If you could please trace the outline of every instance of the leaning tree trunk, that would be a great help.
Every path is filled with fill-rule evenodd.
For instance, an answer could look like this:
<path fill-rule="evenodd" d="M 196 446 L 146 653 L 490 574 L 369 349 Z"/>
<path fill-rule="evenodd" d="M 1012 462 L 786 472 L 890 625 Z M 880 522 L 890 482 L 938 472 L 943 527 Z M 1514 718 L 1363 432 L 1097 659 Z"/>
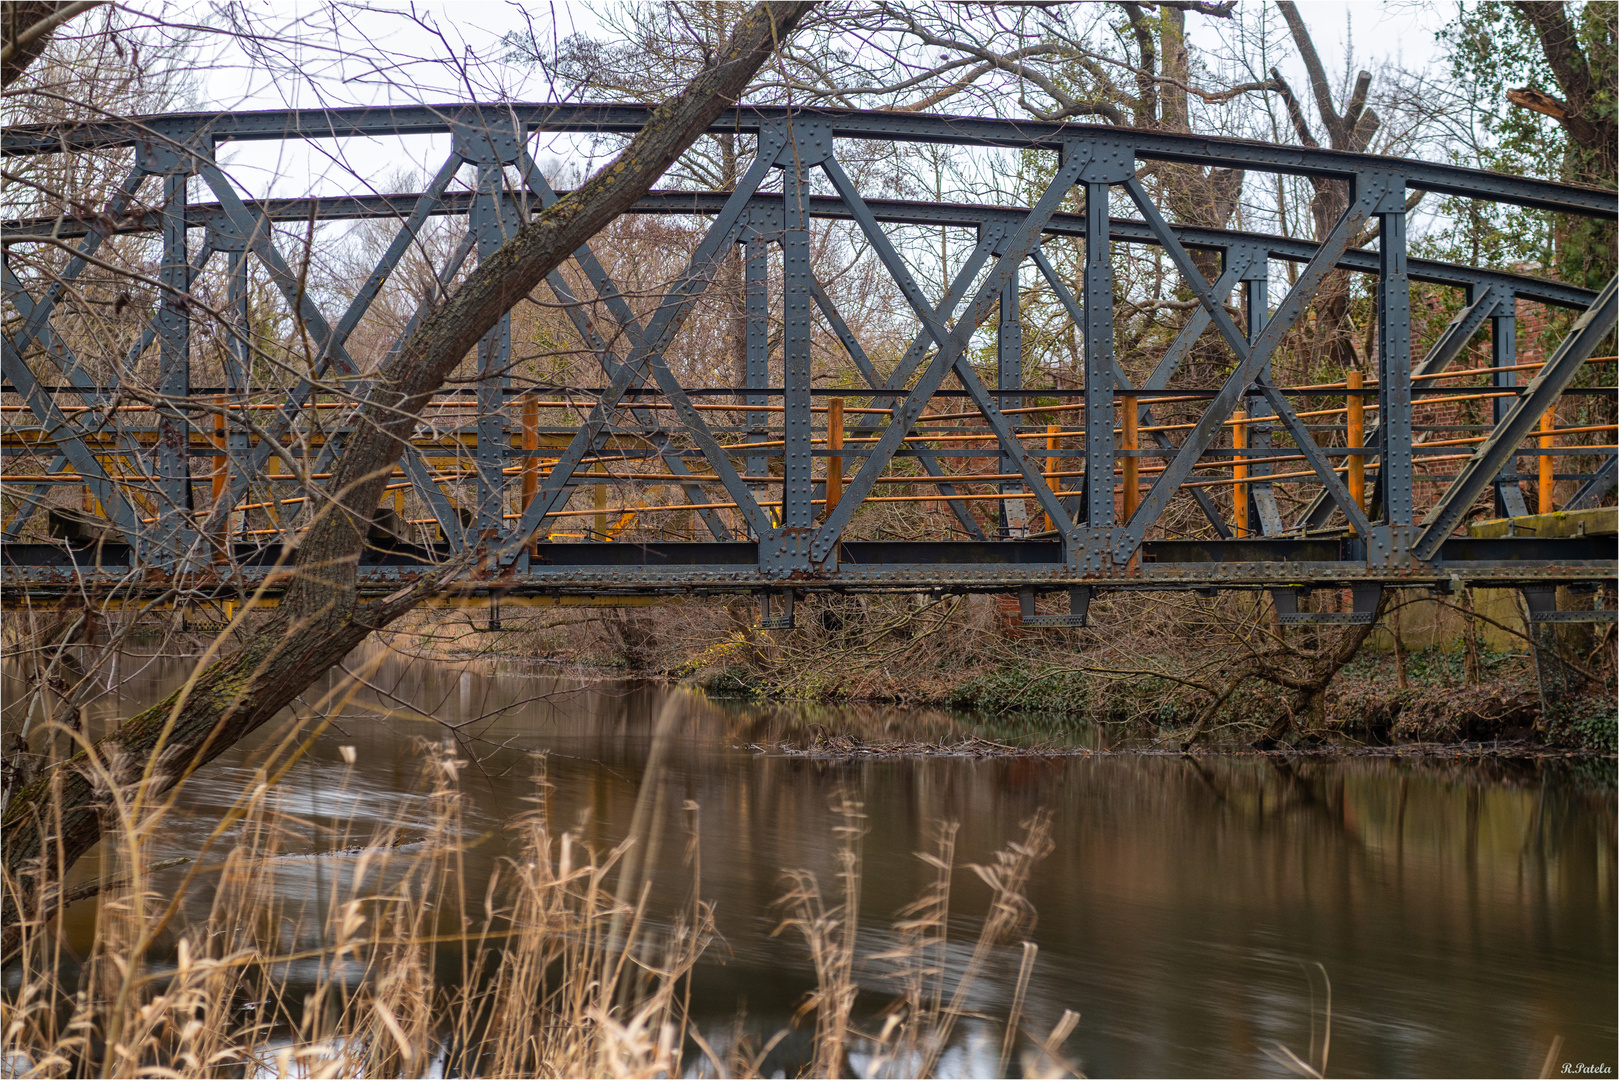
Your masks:
<path fill-rule="evenodd" d="M 812 6 L 808 0 L 766 0 L 743 17 L 717 62 L 655 111 L 627 148 L 587 183 L 546 210 L 475 270 L 457 292 L 427 318 L 402 350 L 378 368 L 372 393 L 356 413 L 353 432 L 322 493 L 325 504 L 299 542 L 291 584 L 271 621 L 233 653 L 207 666 L 182 690 L 124 723 L 61 767 L 12 793 L 0 822 L 7 882 L 0 906 L 4 950 L 14 946 L 23 917 L 49 917 L 32 906 L 101 836 L 98 787 L 142 780 L 158 793 L 169 788 L 272 717 L 370 635 L 403 615 L 440 585 L 444 575 L 367 604 L 359 601 L 356 572 L 372 513 L 424 405 L 497 320 L 603 227 L 631 207 L 714 120 L 740 98 L 757 70 Z"/>

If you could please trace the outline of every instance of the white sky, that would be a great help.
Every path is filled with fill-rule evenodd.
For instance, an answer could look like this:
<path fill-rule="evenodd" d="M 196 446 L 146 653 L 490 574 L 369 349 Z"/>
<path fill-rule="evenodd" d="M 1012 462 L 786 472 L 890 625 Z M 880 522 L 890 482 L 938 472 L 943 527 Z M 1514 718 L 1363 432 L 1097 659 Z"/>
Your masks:
<path fill-rule="evenodd" d="M 533 28 L 541 37 L 565 37 L 572 30 L 603 37 L 599 22 L 584 4 L 520 4 L 503 0 L 440 0 L 411 4 L 379 0 L 365 8 L 311 3 L 257 2 L 237 8 L 260 29 L 286 43 L 275 66 L 294 63 L 320 78 L 291 78 L 248 60 L 234 40 L 209 35 L 202 38 L 207 57 L 197 77 L 198 105 L 210 110 L 508 99 L 546 100 L 555 96 L 534 68 L 501 62 L 503 34 Z M 255 196 L 394 190 L 390 181 L 403 170 L 426 173 L 436 168 L 448 151 L 447 137 L 313 143 L 252 143 L 222 148 L 222 161 L 245 192 Z M 1305 0 L 1300 5 L 1323 61 L 1335 80 L 1342 79 L 1351 42 L 1354 68 L 1376 68 L 1382 61 L 1419 69 L 1435 55 L 1434 33 L 1455 10 L 1443 0 Z M 1304 95 L 1305 75 L 1290 46 L 1279 57 L 1284 75 Z M 1216 45 L 1208 36 L 1221 21 L 1194 16 L 1189 20 L 1194 45 Z M 1261 0 L 1242 0 L 1242 11 L 1253 12 Z M 328 46 L 335 38 L 344 42 L 342 56 Z M 194 16 L 202 20 L 209 9 L 197 7 Z M 570 157 L 589 151 L 576 146 Z"/>

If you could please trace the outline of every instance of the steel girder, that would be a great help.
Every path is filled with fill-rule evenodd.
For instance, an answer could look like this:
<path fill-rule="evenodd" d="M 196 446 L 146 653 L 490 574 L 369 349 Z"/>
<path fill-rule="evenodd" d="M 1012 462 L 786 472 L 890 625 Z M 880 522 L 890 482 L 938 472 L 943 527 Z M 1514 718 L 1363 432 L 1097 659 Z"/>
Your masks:
<path fill-rule="evenodd" d="M 1490 287 L 1507 290 L 1525 301 L 1582 310 L 1595 299 L 1595 291 L 1540 277 L 1421 259 L 1409 259 L 1407 268 L 1411 280 L 1463 289 Z M 423 196 L 416 194 L 263 199 L 250 204 L 270 222 L 293 222 L 384 219 L 404 220 Z M 874 218 L 882 223 L 982 229 L 1012 227 L 1027 214 L 1027 207 L 939 203 L 871 198 L 865 201 Z M 1318 249 L 1311 240 L 1173 224 L 1172 230 L 1187 248 L 1222 251 L 1238 246 L 1260 251 L 1272 260 L 1307 263 Z M 717 192 L 654 191 L 628 212 L 634 214 L 711 215 L 720 212 L 728 196 Z M 62 217 L 0 222 L 6 244 L 32 238 L 76 239 L 90 234 L 106 215 L 93 219 Z M 1109 228 L 1113 241 L 1157 245 L 1156 237 L 1137 219 L 1111 218 Z M 1058 212 L 1051 217 L 1044 230 L 1049 237 L 1085 238 L 1085 215 Z M 807 201 L 810 218 L 853 220 L 841 197 L 812 194 Z M 1339 256 L 1338 269 L 1375 274 L 1379 268 L 1378 252 L 1352 249 Z M 469 192 L 447 192 L 433 205 L 432 214 L 465 218 L 473 201 Z M 153 212 L 121 217 L 108 233 L 157 232 L 161 217 Z M 187 208 L 190 227 L 207 227 L 223 212 L 217 204 L 197 204 Z M 754 206 L 764 208 L 767 200 L 759 199 Z"/>
<path fill-rule="evenodd" d="M 243 111 L 162 115 L 58 126 L 19 126 L 8 129 L 0 143 L 0 156 L 132 147 L 195 147 L 232 141 L 343 138 L 446 133 L 458 122 L 495 132 L 512 131 L 594 134 L 639 132 L 652 113 L 652 105 L 518 103 L 484 106 L 451 103 L 410 107 Z M 1216 167 L 1228 167 L 1347 179 L 1370 169 L 1386 169 L 1405 176 L 1410 186 L 1466 198 L 1482 198 L 1538 209 L 1595 216 L 1618 217 L 1613 193 L 1440 164 L 1241 140 L 1132 130 L 1124 133 L 1140 158 Z M 790 109 L 783 107 L 745 107 L 724 111 L 709 130 L 754 135 L 792 121 L 818 122 L 835 138 L 925 142 L 957 145 L 1056 150 L 1070 139 L 1114 139 L 1120 130 L 1098 125 L 830 109 Z"/>
<path fill-rule="evenodd" d="M 540 592 L 644 593 L 829 589 L 999 591 L 1008 589 L 1302 587 L 1355 583 L 1549 582 L 1613 578 L 1613 555 L 1588 541 L 1468 542 L 1452 536 L 1481 491 L 1493 486 L 1509 512 L 1523 507 L 1513 463 L 1534 426 L 1613 327 L 1613 283 L 1599 294 L 1546 279 L 1407 258 L 1404 221 L 1408 188 L 1599 217 L 1615 217 L 1613 194 L 1420 162 L 1086 126 L 813 110 L 740 109 L 715 127 L 758 136 L 757 156 L 732 192 L 654 192 L 633 211 L 712 218 L 686 269 L 643 322 L 587 246 L 575 254 L 579 280 L 557 271 L 547 284 L 605 377 L 584 420 L 543 457 L 551 464 L 530 501 L 508 514 L 514 482 L 538 452 L 513 447 L 510 317 L 479 344 L 470 447 L 456 435 L 452 457 L 470 456 L 471 510 L 457 507 L 428 462 L 446 460 L 443 436 L 418 437 L 400 464 L 442 539 L 367 551 L 361 578 L 378 590 L 418 576 L 471 545 L 483 554 L 465 587 Z M 432 217 L 465 217 L 465 238 L 430 280 L 442 295 L 471 253 L 485 259 L 537 209 L 558 199 L 526 148 L 531 132 L 637 131 L 648 111 L 634 106 L 453 107 L 186 115 L 5 133 L 4 155 L 139 148 L 139 164 L 98 217 L 8 222 L 5 245 L 83 237 L 80 254 L 36 302 L 7 266 L 6 294 L 21 327 L 4 341 L 6 381 L 36 421 L 28 446 L 55 449 L 45 477 L 34 477 L 9 521 L 1 586 L 9 596 L 75 587 L 241 589 L 270 585 L 303 511 L 333 497 L 318 482 L 343 444 L 345 422 L 370 387 L 348 344 Z M 1363 452 L 1379 488 L 1371 513 L 1362 510 L 1318 436 L 1271 374 L 1272 357 L 1334 269 L 1376 276 L 1379 416 Z M 159 343 L 154 432 L 134 430 L 106 407 L 118 380 L 90 378 L 53 322 L 64 291 L 109 236 L 146 231 L 162 237 L 161 306 L 122 368 Z M 425 133 L 450 134 L 450 155 L 421 194 L 256 201 L 242 198 L 213 157 L 223 141 Z M 1345 178 L 1355 196 L 1324 243 L 1167 223 L 1136 173 L 1141 159 Z M 1032 208 L 868 200 L 837 160 L 838 139 L 888 139 L 1055 151 L 1056 174 Z M 250 258 L 260 266 L 313 346 L 309 368 L 263 422 L 233 411 L 227 440 L 210 442 L 191 369 L 191 283 L 216 251 L 228 253 L 224 399 L 236 410 L 273 388 L 255 384 L 246 290 Z M 545 538 L 577 490 L 619 480 L 590 471 L 611 462 L 659 462 L 714 540 L 560 544 Z M 1492 328 L 1495 425 L 1432 507 L 1418 507 L 1416 468 L 1430 451 L 1414 440 L 1423 382 L 1451 365 L 1488 318 Z M 911 346 L 885 374 L 812 272 L 811 220 L 848 222 L 890 276 L 920 327 Z M 744 386 L 719 388 L 752 409 L 740 427 L 715 426 L 665 357 L 732 248 L 740 245 L 746 328 Z M 1198 303 L 1147 379 L 1134 385 L 1114 357 L 1114 244 L 1157 245 Z M 275 222 L 387 218 L 401 225 L 340 319 L 329 322 L 277 246 Z M 832 452 L 817 429 L 814 334 L 818 312 L 866 385 L 838 391 L 868 403 L 851 426 L 853 474 L 835 507 L 815 466 Z M 1072 321 L 1083 347 L 1082 391 L 1031 387 L 1022 326 L 1020 270 L 1030 261 Z M 948 507 L 970 540 L 871 541 L 848 535 L 880 484 L 900 479 Z M 65 463 L 91 488 L 112 529 L 93 544 L 26 545 L 14 540 Z M 973 228 L 979 239 L 941 299 L 930 299 L 886 225 Z M 1518 299 L 1584 311 L 1570 337 L 1526 388 L 1517 389 L 1513 319 Z M 1259 536 L 1234 539 L 1212 494 L 1236 451 L 1217 446 L 1238 403 L 1246 403 L 1257 433 L 1243 449 Z M 1053 398 L 1082 406 L 1081 450 L 1051 450 L 1078 490 L 1042 473 L 1026 445 L 1030 405 Z M 1468 302 L 1417 367 L 1411 365 L 1410 280 L 1466 289 Z M 1174 387 L 1183 363 L 1211 326 L 1235 362 L 1219 388 Z M 1301 461 L 1320 492 L 1291 529 L 1277 509 L 1278 457 Z M 941 443 L 926 411 L 947 399 L 967 404 L 985 447 Z M 1120 458 L 1166 462 L 1133 513 L 1121 518 L 1115 503 Z M 1209 540 L 1165 538 L 1165 509 L 1189 494 L 1215 535 Z M 275 543 L 234 541 L 232 519 L 241 507 L 274 508 Z M 1154 420 L 1155 400 L 1208 400 L 1179 442 Z M 227 479 L 203 513 L 190 458 L 228 459 Z M 1114 424 L 1121 394 L 1131 396 L 1151 447 L 1122 448 Z M 1079 244 L 1078 297 L 1040 245 Z M 1268 261 L 1301 263 L 1292 288 L 1268 311 Z M 973 336 L 994 320 L 993 390 L 974 364 Z M 164 201 L 156 211 L 126 212 L 146 176 L 163 177 Z M 1587 504 L 1611 487 L 1611 452 L 1575 496 Z M 779 353 L 772 348 L 769 268 L 780 253 Z M 983 485 L 946 466 L 962 456 L 995 463 Z M 1206 281 L 1189 250 L 1218 251 L 1223 272 Z M 55 388 L 28 366 L 37 353 L 69 381 Z M 197 174 L 218 202 L 189 202 L 186 177 Z M 1374 217 L 1380 238 L 1374 252 L 1351 244 Z M 1028 538 L 1030 500 L 1055 532 Z M 1240 283 L 1247 301 L 1244 327 L 1225 310 Z M 1111 216 L 1116 191 L 1132 201 L 1139 217 Z M 56 403 L 64 391 L 78 396 L 84 424 Z M 450 190 L 465 165 L 475 174 L 468 191 Z M 922 471 L 896 478 L 891 466 L 908 458 Z M 397 350 L 419 322 L 419 311 L 393 339 Z M 272 459 L 287 465 L 285 479 L 268 478 Z M 780 172 L 779 193 L 760 186 Z"/>

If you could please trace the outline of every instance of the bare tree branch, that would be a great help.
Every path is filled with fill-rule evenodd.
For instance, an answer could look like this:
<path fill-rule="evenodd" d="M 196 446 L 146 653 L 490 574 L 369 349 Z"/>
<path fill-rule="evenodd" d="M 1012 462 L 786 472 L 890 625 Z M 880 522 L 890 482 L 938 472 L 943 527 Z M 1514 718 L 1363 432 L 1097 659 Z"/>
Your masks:
<path fill-rule="evenodd" d="M 14 1 L 5 5 L 0 17 L 0 28 L 5 42 L 0 48 L 0 88 L 9 86 L 43 50 L 52 32 L 67 21 L 93 8 L 104 5 L 107 0 L 75 0 L 67 3 L 51 0 L 43 2 L 18 2 Z"/>

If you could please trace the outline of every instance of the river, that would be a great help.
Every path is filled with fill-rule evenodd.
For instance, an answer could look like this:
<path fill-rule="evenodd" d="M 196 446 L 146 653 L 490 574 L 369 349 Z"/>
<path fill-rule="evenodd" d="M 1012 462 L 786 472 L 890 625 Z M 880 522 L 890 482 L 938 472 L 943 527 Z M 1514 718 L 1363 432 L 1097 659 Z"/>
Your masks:
<path fill-rule="evenodd" d="M 361 835 L 398 815 L 401 797 L 419 791 L 423 742 L 440 743 L 457 724 L 467 834 L 486 837 L 466 855 L 463 886 L 476 897 L 501 849 L 502 825 L 531 806 L 536 752 L 544 751 L 550 821 L 605 849 L 626 834 L 660 708 L 676 692 L 689 698 L 665 755 L 665 838 L 654 858 L 654 889 L 675 901 L 691 887 L 679 830 L 698 806 L 702 894 L 714 904 L 719 935 L 695 977 L 695 1011 L 718 1029 L 741 1011 L 761 1031 L 786 1025 L 813 977 L 802 939 L 775 935 L 784 870 L 805 868 L 834 893 L 836 794 L 849 791 L 863 804 L 861 954 L 891 946 L 893 918 L 925 888 L 931 872 L 917 857 L 942 821 L 960 824 L 952 904 L 953 966 L 964 962 L 990 893 L 966 864 L 989 862 L 1037 811 L 1050 813 L 1054 851 L 1034 869 L 1027 894 L 1039 917 L 1026 936 L 1039 946 L 1026 1004 L 1029 1028 L 1044 1033 L 1070 1008 L 1081 1015 L 1066 1052 L 1089 1075 L 1287 1075 L 1277 1045 L 1306 1054 L 1323 1018 L 1326 980 L 1331 986 L 1331 1073 L 1339 1075 L 1516 1075 L 1537 1072 L 1555 1038 L 1563 1062 L 1616 1063 L 1616 821 L 1612 762 L 1493 762 L 1236 754 L 1189 757 L 1106 751 L 1098 734 L 1078 729 L 1074 740 L 1092 753 L 1047 757 L 820 758 L 784 752 L 825 732 L 853 731 L 868 739 L 963 732 L 970 722 L 947 714 L 872 708 L 814 708 L 717 701 L 651 683 L 577 681 L 539 664 L 388 657 L 282 785 L 283 811 Z M 268 727 L 193 777 L 149 855 L 156 859 L 193 853 L 222 810 L 236 798 L 275 734 Z M 122 656 L 121 684 L 91 710 L 104 720 L 149 700 L 185 676 L 184 660 Z M 972 993 L 971 1008 L 989 1018 L 1006 1015 L 1019 965 L 1016 944 L 1003 949 Z M 276 878 L 289 900 L 320 895 L 341 859 L 290 860 Z M 992 1024 L 966 1024 L 951 1068 L 981 1071 Z M 81 903 L 64 922 L 70 943 L 86 946 L 95 908 Z M 875 965 L 862 961 L 863 1012 L 886 993 Z M 208 897 L 200 889 L 186 915 L 204 919 Z"/>

